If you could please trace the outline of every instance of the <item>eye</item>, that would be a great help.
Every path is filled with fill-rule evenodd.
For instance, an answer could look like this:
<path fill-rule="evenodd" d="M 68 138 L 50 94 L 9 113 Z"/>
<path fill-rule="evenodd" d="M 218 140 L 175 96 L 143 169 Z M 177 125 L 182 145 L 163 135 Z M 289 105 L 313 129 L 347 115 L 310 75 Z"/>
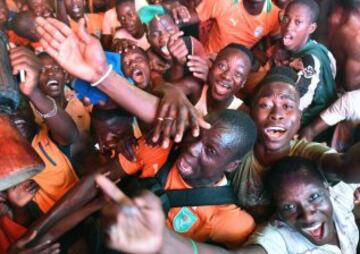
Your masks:
<path fill-rule="evenodd" d="M 242 79 L 243 76 L 242 73 L 237 72 L 234 74 L 235 78 L 240 79 Z"/>
<path fill-rule="evenodd" d="M 295 20 L 295 24 L 298 25 L 299 25 L 303 22 L 299 20 Z"/>
<path fill-rule="evenodd" d="M 289 213 L 294 212 L 296 208 L 296 205 L 292 204 L 286 204 L 284 205 L 283 205 L 282 209 L 284 212 Z"/>
<path fill-rule="evenodd" d="M 271 105 L 266 103 L 260 103 L 259 106 L 259 108 L 264 109 L 270 109 L 271 107 Z"/>
<path fill-rule="evenodd" d="M 119 18 L 123 21 L 126 19 L 124 18 L 126 17 L 122 16 Z"/>
<path fill-rule="evenodd" d="M 224 63 L 220 63 L 219 62 L 218 67 L 220 70 L 225 71 L 226 69 L 226 65 Z"/>
<path fill-rule="evenodd" d="M 210 146 L 206 146 L 205 151 L 208 155 L 215 155 L 216 154 L 216 150 L 212 147 Z"/>
<path fill-rule="evenodd" d="M 293 105 L 285 104 L 283 105 L 283 109 L 288 110 L 290 110 L 294 108 Z"/>
<path fill-rule="evenodd" d="M 320 194 L 318 193 L 313 193 L 310 197 L 310 201 L 314 201 L 318 199 L 319 197 L 320 199 Z"/>

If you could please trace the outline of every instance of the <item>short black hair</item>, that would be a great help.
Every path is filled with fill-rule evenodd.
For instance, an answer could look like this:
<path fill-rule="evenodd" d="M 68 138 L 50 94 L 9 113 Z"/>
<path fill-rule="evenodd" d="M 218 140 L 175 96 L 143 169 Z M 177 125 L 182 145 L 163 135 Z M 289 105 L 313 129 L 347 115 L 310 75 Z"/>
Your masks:
<path fill-rule="evenodd" d="M 145 58 L 146 59 L 149 61 L 149 58 L 146 52 L 143 48 L 136 46 L 135 45 L 132 49 L 131 47 L 125 52 L 127 53 L 123 52 L 122 54 L 124 55 L 128 53 L 129 52 L 135 51 L 143 55 Z"/>
<path fill-rule="evenodd" d="M 310 17 L 312 22 L 315 23 L 317 22 L 320 14 L 320 8 L 317 2 L 313 0 L 294 0 L 287 4 L 286 10 L 288 10 L 294 5 L 301 5 L 306 6 L 309 10 Z"/>
<path fill-rule="evenodd" d="M 251 104 L 255 103 L 258 96 L 263 87 L 273 82 L 283 82 L 288 84 L 294 87 L 298 92 L 298 76 L 296 72 L 291 68 L 286 66 L 274 66 L 269 72 L 256 88 L 252 95 Z"/>
<path fill-rule="evenodd" d="M 245 46 L 241 44 L 235 43 L 231 43 L 227 45 L 227 46 L 220 50 L 219 54 L 223 51 L 227 49 L 236 49 L 242 52 L 248 57 L 251 64 L 252 65 L 254 58 L 254 57 L 250 49 Z"/>
<path fill-rule="evenodd" d="M 274 199 L 276 192 L 283 183 L 289 180 L 291 176 L 295 176 L 299 178 L 299 181 L 303 180 L 304 182 L 308 179 L 313 179 L 322 183 L 326 182 L 325 178 L 318 168 L 316 161 L 311 160 L 303 157 L 295 156 L 287 156 L 274 163 L 271 167 L 266 173 L 264 177 L 264 184 L 265 188 L 272 199 Z"/>
<path fill-rule="evenodd" d="M 10 24 L 10 28 L 17 34 L 27 39 L 32 39 L 30 38 L 29 37 L 29 31 L 30 31 L 36 27 L 35 20 L 35 15 L 30 11 L 23 11 L 25 12 L 20 12 L 15 15 L 12 19 Z"/>
<path fill-rule="evenodd" d="M 135 1 L 133 0 L 116 0 L 115 5 L 116 6 L 118 6 L 124 3 L 130 2 L 135 3 Z"/>
<path fill-rule="evenodd" d="M 256 141 L 257 135 L 257 131 L 256 126 L 252 119 L 246 113 L 235 110 L 228 109 L 224 109 L 210 114 L 206 118 L 212 119 L 216 119 L 214 123 L 218 123 L 220 120 L 220 125 L 231 131 L 232 136 L 230 142 L 229 142 L 231 146 L 233 151 L 235 151 L 233 158 L 234 160 L 238 160 L 242 159 L 244 155 L 250 151 L 254 145 Z"/>
<path fill-rule="evenodd" d="M 360 1 L 358 0 L 336 0 L 335 2 L 339 5 L 346 9 L 350 10 L 358 8 L 360 5 Z"/>

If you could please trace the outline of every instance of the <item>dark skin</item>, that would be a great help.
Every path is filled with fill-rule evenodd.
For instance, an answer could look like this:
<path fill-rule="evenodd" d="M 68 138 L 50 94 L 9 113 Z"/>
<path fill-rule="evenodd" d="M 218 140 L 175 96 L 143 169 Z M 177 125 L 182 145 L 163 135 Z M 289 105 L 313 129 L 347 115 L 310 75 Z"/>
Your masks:
<path fill-rule="evenodd" d="M 298 4 L 290 4 L 286 9 L 281 25 L 282 41 L 285 49 L 291 52 L 296 52 L 302 48 L 308 41 L 312 33 L 316 30 L 317 26 L 315 22 L 311 19 L 309 7 L 304 5 Z"/>
<path fill-rule="evenodd" d="M 147 55 L 138 48 L 128 48 L 122 55 L 122 69 L 126 77 L 131 77 L 134 82 L 136 86 L 145 91 L 150 92 L 152 89 L 150 77 L 150 72 L 151 72 Z"/>
<path fill-rule="evenodd" d="M 47 17 L 54 16 L 54 11 L 48 0 L 27 0 L 29 8 L 36 16 L 41 16 L 45 18 Z"/>
<path fill-rule="evenodd" d="M 61 68 L 55 60 L 48 55 L 42 55 L 39 59 L 42 66 L 39 78 L 39 86 L 41 90 L 44 94 L 48 95 L 55 99 L 58 105 L 64 109 L 66 108 L 67 103 L 64 92 L 65 83 L 68 78 L 68 74 Z"/>
<path fill-rule="evenodd" d="M 355 3 L 353 8 L 344 8 L 341 3 L 338 3 L 328 19 L 329 23 L 328 32 L 329 30 L 328 44 L 329 48 L 334 55 L 337 61 L 338 74 L 337 77 L 337 83 L 338 87 L 347 91 L 355 90 L 360 88 L 360 63 L 359 59 L 360 53 L 359 49 L 360 41 L 360 34 L 357 28 L 360 26 L 360 3 Z M 341 38 L 341 40 L 333 40 L 330 38 Z"/>
<path fill-rule="evenodd" d="M 216 117 L 207 119 L 215 126 L 213 128 L 205 132 L 196 139 L 193 139 L 188 143 L 176 162 L 179 168 L 179 172 L 187 183 L 195 187 L 206 186 L 211 186 L 223 178 L 225 172 L 231 172 L 239 166 L 240 160 L 234 158 L 234 150 L 232 144 L 233 142 L 228 143 L 229 139 L 229 135 L 233 135 L 230 129 L 225 128 L 220 122 L 216 122 Z M 115 182 L 121 180 L 126 174 L 119 163 L 117 157 L 116 159 L 109 160 L 107 164 L 97 170 L 92 174 L 85 177 L 78 184 L 62 197 L 48 213 L 29 229 L 29 232 L 36 230 L 40 236 L 58 221 L 84 206 L 94 199 L 99 193 L 94 181 L 97 174 L 104 174 L 110 179 Z"/>
<path fill-rule="evenodd" d="M 118 18 L 121 24 L 121 27 L 131 34 L 134 38 L 139 39 L 143 36 L 145 32 L 142 24 L 136 12 L 134 2 L 129 1 L 116 6 L 116 10 Z"/>
<path fill-rule="evenodd" d="M 40 89 L 38 85 L 39 81 L 39 72 L 41 65 L 39 61 L 33 53 L 28 49 L 20 47 L 19 48 L 11 49 L 10 54 L 10 58 L 13 69 L 13 74 L 17 74 L 20 70 L 24 70 L 26 73 L 26 78 L 25 82 L 20 83 L 20 90 L 32 103 L 39 112 L 48 113 L 53 109 L 54 105 L 45 95 Z M 58 107 L 57 114 L 50 118 L 44 119 L 50 131 L 52 137 L 58 144 L 65 145 L 71 144 L 78 140 L 79 134 L 77 127 L 71 118 L 62 108 Z"/>

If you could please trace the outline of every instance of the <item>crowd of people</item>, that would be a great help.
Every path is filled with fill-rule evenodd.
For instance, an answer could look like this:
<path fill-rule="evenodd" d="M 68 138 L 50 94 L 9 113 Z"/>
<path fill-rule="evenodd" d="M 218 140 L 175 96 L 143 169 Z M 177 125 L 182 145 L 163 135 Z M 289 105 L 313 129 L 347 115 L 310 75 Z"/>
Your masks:
<path fill-rule="evenodd" d="M 360 35 L 360 0 L 151 0 L 0 0 L 0 39 L 8 46 L 1 59 L 9 58 L 12 73 L 0 69 L 0 83 L 15 77 L 21 97 L 19 105 L 9 116 L 10 121 L 43 162 L 42 171 L 15 178 L 0 186 L 0 253 L 18 254 L 93 253 L 228 253 L 279 254 L 285 253 L 358 254 L 359 233 L 358 222 L 360 195 Z M 8 172 L 0 172 L 0 182 L 6 179 Z"/>

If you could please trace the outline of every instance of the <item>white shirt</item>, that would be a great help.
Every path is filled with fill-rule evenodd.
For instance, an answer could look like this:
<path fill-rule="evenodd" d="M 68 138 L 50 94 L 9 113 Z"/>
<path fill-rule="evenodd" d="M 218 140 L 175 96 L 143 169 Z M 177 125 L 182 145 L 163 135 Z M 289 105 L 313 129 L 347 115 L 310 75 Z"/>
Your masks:
<path fill-rule="evenodd" d="M 341 182 L 336 185 L 329 188 L 331 201 L 333 205 L 333 217 L 340 245 L 340 249 L 338 246 L 328 244 L 320 246 L 315 245 L 306 238 L 300 233 L 283 222 L 278 221 L 274 221 L 270 224 L 257 230 L 251 237 L 248 243 L 261 245 L 267 252 L 269 254 L 352 254 L 357 254 L 357 246 L 359 239 L 359 231 L 355 222 L 355 218 L 352 212 L 354 207 L 353 194 L 354 191 L 358 185 L 351 185 Z"/>
<path fill-rule="evenodd" d="M 360 90 L 354 90 L 356 91 L 347 92 L 332 104 L 331 106 L 321 113 L 320 117 L 326 124 L 331 126 L 336 124 L 341 121 L 346 120 L 351 121 L 360 122 Z"/>

